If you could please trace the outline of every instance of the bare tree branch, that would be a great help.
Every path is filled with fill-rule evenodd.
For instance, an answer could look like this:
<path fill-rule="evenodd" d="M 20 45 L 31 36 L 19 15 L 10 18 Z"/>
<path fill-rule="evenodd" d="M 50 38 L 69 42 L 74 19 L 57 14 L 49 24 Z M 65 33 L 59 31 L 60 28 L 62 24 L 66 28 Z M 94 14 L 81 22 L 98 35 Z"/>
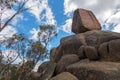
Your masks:
<path fill-rule="evenodd" d="M 21 6 L 20 5 L 16 13 L 12 16 L 10 16 L 12 17 L 8 19 L 5 23 L 0 29 L 0 32 L 7 26 L 14 17 L 20 13 L 29 9 L 30 8 L 25 8 L 24 10 L 24 7 L 28 0 L 25 0 Z M 0 21 L 0 23 L 1 23 L 1 22 Z"/>

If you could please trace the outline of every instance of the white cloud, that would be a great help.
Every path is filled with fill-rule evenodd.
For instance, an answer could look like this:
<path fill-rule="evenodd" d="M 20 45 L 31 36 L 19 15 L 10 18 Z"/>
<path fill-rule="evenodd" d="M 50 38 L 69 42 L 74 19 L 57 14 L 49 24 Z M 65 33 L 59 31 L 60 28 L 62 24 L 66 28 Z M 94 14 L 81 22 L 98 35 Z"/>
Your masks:
<path fill-rule="evenodd" d="M 113 30 L 115 32 L 119 32 L 120 34 L 120 24 L 119 24 L 116 26 L 115 27 Z"/>
<path fill-rule="evenodd" d="M 5 40 L 5 39 L 10 37 L 14 34 L 18 32 L 17 31 L 13 26 L 16 26 L 18 22 L 18 21 L 23 19 L 23 15 L 21 14 L 17 15 L 12 19 L 12 20 L 0 33 L 0 40 Z M 8 19 L 9 19 L 14 15 L 16 11 L 13 9 L 9 9 L 5 8 L 4 10 L 0 11 L 1 14 L 2 12 L 1 18 L 1 22 L 2 20 L 1 25 L 0 27 L 2 27 Z"/>
<path fill-rule="evenodd" d="M 29 38 L 36 41 L 37 39 L 38 41 L 38 34 L 40 31 L 39 27 L 38 29 L 33 28 L 34 29 L 30 30 L 31 35 L 32 33 L 32 37 Z M 44 40 L 46 38 L 47 39 L 49 38 L 47 36 L 49 32 L 44 32 L 46 31 L 42 32 L 39 38 L 41 41 L 44 37 Z M 45 37 L 45 36 L 46 36 L 47 37 Z M 44 44 L 43 43 L 43 45 L 44 45 Z"/>
<path fill-rule="evenodd" d="M 67 33 L 70 33 L 71 32 L 71 28 L 72 24 L 71 26 L 72 22 L 72 19 L 68 19 L 66 20 L 64 25 L 62 25 L 62 30 Z"/>
<path fill-rule="evenodd" d="M 5 39 L 10 37 L 17 32 L 16 29 L 10 26 L 6 26 L 0 33 L 0 40 L 5 40 Z"/>
<path fill-rule="evenodd" d="M 106 23 L 108 23 L 112 22 L 116 24 L 118 24 L 120 21 L 120 11 L 119 11 L 115 13 L 107 19 Z"/>
<path fill-rule="evenodd" d="M 111 24 L 113 28 L 114 33 L 115 32 L 120 32 L 120 11 L 119 11 L 115 13 L 107 19 L 105 23 L 107 28 L 110 28 Z"/>
<path fill-rule="evenodd" d="M 46 17 L 47 21 L 45 21 L 49 24 L 54 24 L 55 26 L 56 20 L 55 22 L 53 14 L 50 8 L 48 8 L 50 7 L 46 8 Z"/>
<path fill-rule="evenodd" d="M 0 27 L 2 27 L 8 19 L 9 19 L 14 15 L 16 11 L 12 9 L 8 9 L 6 8 L 0 11 L 1 15 L 0 17 L 2 22 L 1 21 L 1 26 Z M 16 16 L 11 20 L 13 21 L 9 23 L 15 26 L 17 23 L 20 17 L 22 17 L 22 15 L 18 15 Z"/>
<path fill-rule="evenodd" d="M 5 9 L 3 10 L 1 11 L 3 12 L 0 11 L 2 14 L 1 20 L 8 19 L 14 14 L 15 14 L 16 11 L 12 9 Z"/>
<path fill-rule="evenodd" d="M 74 0 L 76 1 L 70 0 L 64 0 L 64 10 L 65 14 L 69 14 L 70 13 L 76 9 L 78 8 L 82 8 L 90 10 L 97 16 L 100 21 L 101 22 L 105 22 L 102 20 L 105 20 L 101 18 L 103 18 L 107 16 L 108 17 L 112 14 L 114 9 L 116 9 L 117 6 L 120 5 L 119 0 L 113 0 L 115 1 L 111 0 L 91 0 L 93 1 L 85 0 Z M 107 13 L 109 15 L 104 15 Z M 101 15 L 104 16 L 104 17 L 101 17 Z M 106 4 L 107 2 L 107 6 Z"/>
<path fill-rule="evenodd" d="M 38 32 L 40 32 L 40 30 L 38 29 L 32 28 L 34 29 L 30 30 L 31 35 L 32 33 L 32 37 L 29 38 L 36 41 L 37 39 L 38 41 Z M 44 36 L 48 34 L 46 32 L 42 32 L 41 37 L 40 35 L 40 39 L 44 37 Z"/>
<path fill-rule="evenodd" d="M 92 1 L 86 0 L 64 0 L 64 14 L 68 16 L 72 13 L 73 13 L 74 10 L 78 8 L 82 8 L 90 10 L 93 12 L 101 24 L 105 24 L 104 23 L 106 20 L 107 19 L 112 15 L 113 15 L 116 10 L 119 9 L 120 9 L 120 5 L 119 0 L 90 0 Z M 119 19 L 114 18 L 117 20 Z"/>
<path fill-rule="evenodd" d="M 18 21 L 23 20 L 27 20 L 25 19 L 24 18 L 22 14 L 18 14 L 20 15 L 16 15 L 11 22 L 12 25 L 16 27 L 18 22 Z"/>
<path fill-rule="evenodd" d="M 38 36 L 39 29 L 37 29 L 33 28 L 30 32 L 32 35 L 33 36 L 29 39 L 35 40 L 39 39 L 37 38 Z"/>
<path fill-rule="evenodd" d="M 51 9 L 48 4 L 48 0 L 29 0 L 26 5 L 25 7 L 28 7 L 26 8 L 30 7 L 30 8 L 29 12 L 33 14 L 36 18 L 38 22 L 43 23 L 41 22 L 45 23 L 50 24 L 55 24 L 56 20 L 55 22 L 54 17 Z M 45 11 L 45 12 L 44 13 L 44 11 Z M 42 14 L 43 13 L 45 14 Z M 44 22 L 44 20 L 45 20 L 45 21 Z"/>
<path fill-rule="evenodd" d="M 29 12 L 34 15 L 39 23 L 44 24 L 49 24 L 56 25 L 56 21 L 55 21 L 53 13 L 51 9 L 48 4 L 48 0 L 29 0 L 26 5 L 25 7 L 30 7 L 30 8 Z M 39 31 L 39 29 L 37 29 L 33 28 L 30 32 L 32 35 L 31 39 L 36 40 L 37 40 L 37 35 Z"/>

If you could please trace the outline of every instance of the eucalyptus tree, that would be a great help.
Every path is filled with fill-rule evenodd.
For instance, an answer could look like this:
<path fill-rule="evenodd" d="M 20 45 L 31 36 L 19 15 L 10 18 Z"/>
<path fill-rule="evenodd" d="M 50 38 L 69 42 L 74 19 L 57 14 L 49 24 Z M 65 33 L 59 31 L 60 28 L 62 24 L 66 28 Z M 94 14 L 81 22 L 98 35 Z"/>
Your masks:
<path fill-rule="evenodd" d="M 41 25 L 39 29 L 37 40 L 34 41 L 27 37 L 23 34 L 15 34 L 11 37 L 5 40 L 0 44 L 1 45 L 0 49 L 1 47 L 1 56 L 3 55 L 5 51 L 9 50 L 9 52 L 6 56 L 5 54 L 2 59 L 1 59 L 3 63 L 2 62 L 3 67 L 1 66 L 2 67 L 0 73 L 0 75 L 4 77 L 5 79 L 6 80 L 14 80 L 12 79 L 19 80 L 17 79 L 22 80 L 26 80 L 30 78 L 30 75 L 33 69 L 38 62 L 48 58 L 49 54 L 47 53 L 49 53 L 48 46 L 50 44 L 48 44 L 52 39 L 53 37 L 57 36 L 56 30 L 54 25 Z M 15 65 L 13 64 L 17 64 L 17 66 Z M 18 62 L 19 59 L 19 64 Z M 3 47 L 4 45 L 4 49 Z M 12 55 L 13 54 L 15 55 Z"/>

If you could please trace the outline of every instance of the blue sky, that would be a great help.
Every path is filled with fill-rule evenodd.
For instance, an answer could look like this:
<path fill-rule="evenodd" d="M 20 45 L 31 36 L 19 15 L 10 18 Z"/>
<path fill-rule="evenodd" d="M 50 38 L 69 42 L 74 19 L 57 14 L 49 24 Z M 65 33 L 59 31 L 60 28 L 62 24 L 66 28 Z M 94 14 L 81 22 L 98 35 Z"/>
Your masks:
<path fill-rule="evenodd" d="M 1 33 L 0 31 L 0 39 L 4 39 L 4 35 L 5 37 L 9 37 L 13 35 L 11 34 L 18 33 L 23 33 L 30 38 L 36 40 L 37 38 L 37 32 L 40 30 L 38 29 L 41 24 L 54 24 L 56 27 L 58 34 L 59 35 L 52 40 L 50 45 L 49 48 L 56 47 L 58 46 L 61 38 L 67 36 L 75 34 L 71 32 L 71 27 L 73 14 L 74 10 L 78 8 L 82 8 L 90 10 L 93 12 L 101 24 L 103 30 L 110 30 L 116 32 L 120 32 L 120 11 L 120 5 L 119 0 L 91 0 L 93 1 L 85 0 L 28 0 L 28 3 L 24 6 L 27 7 L 31 7 L 32 9 L 22 13 L 15 17 L 11 22 L 10 24 L 12 25 L 8 25 Z M 10 10 L 8 9 L 7 8 L 2 17 L 3 22 L 4 24 L 4 20 L 9 18 L 13 14 L 17 11 L 13 9 Z M 21 1 L 23 0 L 18 0 Z"/>

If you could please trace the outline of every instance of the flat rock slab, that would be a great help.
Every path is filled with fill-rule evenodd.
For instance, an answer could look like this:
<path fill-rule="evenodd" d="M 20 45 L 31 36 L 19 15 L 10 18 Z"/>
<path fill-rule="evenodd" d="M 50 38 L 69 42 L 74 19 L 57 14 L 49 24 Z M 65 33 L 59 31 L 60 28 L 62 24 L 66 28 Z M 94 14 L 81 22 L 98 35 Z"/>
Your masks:
<path fill-rule="evenodd" d="M 120 63 L 108 62 L 96 62 L 82 63 L 78 62 L 78 63 L 73 64 L 67 67 L 67 71 L 71 73 L 76 76 L 79 80 L 120 80 Z"/>
<path fill-rule="evenodd" d="M 100 24 L 93 13 L 91 11 L 83 9 L 79 9 L 75 10 L 73 18 L 72 28 L 72 32 L 77 33 L 81 33 L 92 30 L 101 30 L 101 28 Z"/>

